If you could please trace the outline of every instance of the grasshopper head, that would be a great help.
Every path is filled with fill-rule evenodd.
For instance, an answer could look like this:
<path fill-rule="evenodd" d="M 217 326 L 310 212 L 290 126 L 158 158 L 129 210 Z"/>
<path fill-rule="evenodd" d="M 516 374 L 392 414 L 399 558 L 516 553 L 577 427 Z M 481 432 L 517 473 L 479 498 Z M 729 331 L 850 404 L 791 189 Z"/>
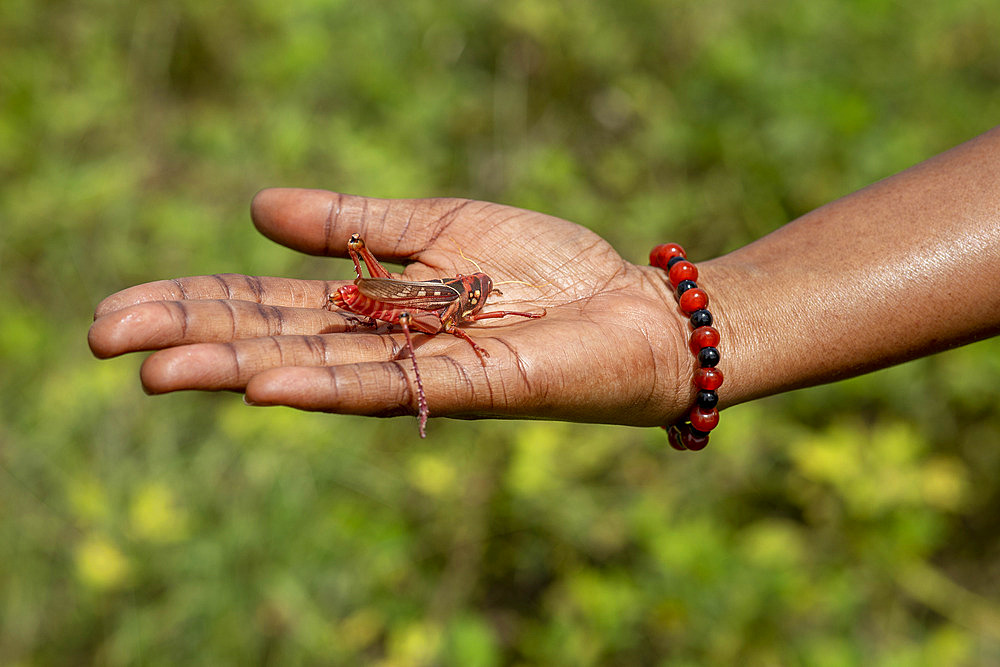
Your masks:
<path fill-rule="evenodd" d="M 489 276 L 483 273 L 477 273 L 469 275 L 462 276 L 463 293 L 461 298 L 463 302 L 461 313 L 463 318 L 472 317 L 481 311 L 488 297 L 494 290 L 492 280 Z"/>

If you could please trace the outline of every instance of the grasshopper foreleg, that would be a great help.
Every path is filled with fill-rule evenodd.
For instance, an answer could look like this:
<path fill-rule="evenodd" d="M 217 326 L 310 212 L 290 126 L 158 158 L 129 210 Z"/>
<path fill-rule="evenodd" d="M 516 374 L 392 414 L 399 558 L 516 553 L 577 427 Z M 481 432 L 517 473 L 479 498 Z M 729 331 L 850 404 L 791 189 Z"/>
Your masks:
<path fill-rule="evenodd" d="M 495 311 L 480 313 L 464 318 L 464 321 L 468 321 L 472 322 L 487 319 L 491 319 L 500 318 L 508 316 L 520 316 L 533 319 L 542 318 L 547 312 L 543 309 L 543 313 L 533 313 L 513 311 Z"/>

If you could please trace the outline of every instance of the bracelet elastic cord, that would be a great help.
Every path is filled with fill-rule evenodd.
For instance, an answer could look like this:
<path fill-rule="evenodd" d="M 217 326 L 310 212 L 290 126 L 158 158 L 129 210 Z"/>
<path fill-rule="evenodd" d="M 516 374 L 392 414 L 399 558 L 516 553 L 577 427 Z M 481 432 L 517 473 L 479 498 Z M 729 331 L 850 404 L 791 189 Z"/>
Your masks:
<path fill-rule="evenodd" d="M 688 261 L 684 250 L 679 244 L 669 243 L 656 246 L 650 254 L 650 264 L 667 271 L 669 280 L 674 289 L 681 311 L 689 317 L 692 330 L 689 347 L 697 359 L 698 367 L 694 372 L 693 383 L 698 390 L 695 404 L 689 412 L 686 419 L 675 424 L 663 427 L 667 432 L 670 445 L 677 450 L 701 450 L 708 444 L 709 432 L 717 426 L 719 419 L 717 389 L 723 384 L 723 374 L 717 367 L 720 360 L 718 345 L 720 338 L 719 332 L 712 326 L 713 318 L 708 309 L 708 294 L 697 285 L 698 271 L 694 264 Z"/>

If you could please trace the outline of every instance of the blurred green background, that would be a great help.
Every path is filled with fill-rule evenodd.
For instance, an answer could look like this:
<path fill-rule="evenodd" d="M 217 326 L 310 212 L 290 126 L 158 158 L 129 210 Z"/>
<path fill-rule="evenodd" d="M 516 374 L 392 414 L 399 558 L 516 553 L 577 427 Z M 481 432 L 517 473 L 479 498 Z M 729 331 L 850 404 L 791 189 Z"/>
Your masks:
<path fill-rule="evenodd" d="M 223 272 L 318 278 L 350 276 L 344 261 L 301 257 L 256 235 L 246 214 L 251 196 L 264 185 L 296 185 L 387 197 L 458 195 L 534 208 L 579 222 L 604 235 L 627 257 L 642 263 L 653 244 L 676 239 L 701 259 L 731 250 L 818 206 L 983 132 L 1000 120 L 1000 15 L 991 1 L 782 0 L 758 5 L 736 1 L 415 2 L 261 1 L 238 3 L 3 0 L 0 20 L 0 665 L 433 665 L 965 665 L 1000 663 L 1000 345 L 996 339 L 843 383 L 729 409 L 708 452 L 675 454 L 658 430 L 541 423 L 432 421 L 427 441 L 418 440 L 414 418 L 375 420 L 247 407 L 233 394 L 143 395 L 137 379 L 139 356 L 97 362 L 84 341 L 94 305 L 113 290 L 165 277 Z"/>

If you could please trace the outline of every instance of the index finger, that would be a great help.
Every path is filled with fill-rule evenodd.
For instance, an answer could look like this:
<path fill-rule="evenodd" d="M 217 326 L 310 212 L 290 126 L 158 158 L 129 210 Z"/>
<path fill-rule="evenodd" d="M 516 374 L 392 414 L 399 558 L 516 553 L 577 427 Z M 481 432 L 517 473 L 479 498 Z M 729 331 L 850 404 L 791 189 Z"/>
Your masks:
<path fill-rule="evenodd" d="M 209 276 L 196 276 L 156 281 L 133 286 L 112 294 L 100 302 L 95 310 L 95 320 L 107 314 L 130 306 L 153 301 L 215 300 L 229 300 L 248 301 L 266 305 L 305 308 L 323 308 L 327 302 L 327 296 L 345 281 L 305 280 L 235 274 L 217 274 Z"/>
<path fill-rule="evenodd" d="M 254 224 L 263 235 L 286 246 L 314 255 L 343 256 L 347 255 L 346 242 L 353 233 L 359 233 L 370 250 L 378 257 L 396 261 L 412 257 L 427 248 L 459 217 L 490 205 L 483 202 L 453 198 L 404 199 L 382 199 L 343 194 L 322 190 L 286 188 L 273 188 L 259 191 L 252 202 L 251 213 Z"/>

